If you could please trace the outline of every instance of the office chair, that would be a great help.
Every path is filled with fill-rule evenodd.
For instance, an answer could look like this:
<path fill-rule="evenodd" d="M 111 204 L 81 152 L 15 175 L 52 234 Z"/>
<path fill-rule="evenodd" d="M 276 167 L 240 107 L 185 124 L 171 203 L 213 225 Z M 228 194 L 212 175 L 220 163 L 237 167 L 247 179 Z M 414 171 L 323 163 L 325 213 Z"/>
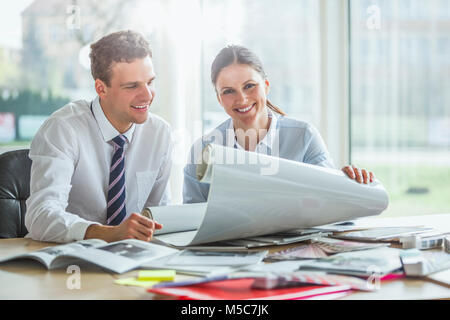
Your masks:
<path fill-rule="evenodd" d="M 26 207 L 25 201 L 29 197 L 30 191 L 30 181 L 31 161 L 28 156 L 29 150 L 18 150 L 4 153 L 0 155 L 0 238 L 17 238 L 24 237 L 28 232 L 25 227 L 24 222 Z"/>

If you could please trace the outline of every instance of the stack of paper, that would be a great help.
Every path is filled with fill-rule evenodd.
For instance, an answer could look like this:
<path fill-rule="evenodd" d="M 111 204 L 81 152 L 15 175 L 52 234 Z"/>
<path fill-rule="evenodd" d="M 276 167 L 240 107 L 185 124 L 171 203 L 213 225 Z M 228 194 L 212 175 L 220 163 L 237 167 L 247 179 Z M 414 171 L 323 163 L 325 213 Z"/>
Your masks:
<path fill-rule="evenodd" d="M 345 252 L 365 250 L 388 246 L 390 244 L 382 243 L 370 243 L 351 241 L 345 241 L 336 239 L 328 238 L 320 238 L 312 240 L 313 244 L 319 247 L 328 254 L 333 254 Z"/>
<path fill-rule="evenodd" d="M 175 269 L 177 273 L 189 275 L 200 276 L 212 276 L 225 275 L 230 273 L 234 271 L 239 267 L 222 266 L 186 265 L 168 265 L 167 263 L 170 257 L 165 257 L 145 263 L 140 267 L 147 269 L 159 269 L 170 268 Z"/>
<path fill-rule="evenodd" d="M 244 247 L 248 249 L 264 247 L 271 246 L 279 246 L 288 244 L 301 242 L 314 239 L 328 235 L 330 233 L 324 233 L 320 232 L 316 233 L 308 233 L 307 234 L 295 233 L 280 233 L 255 237 L 246 238 L 242 239 L 237 239 L 225 241 L 221 241 L 220 244 L 227 246 L 234 247 L 232 246 L 240 247 Z"/>
<path fill-rule="evenodd" d="M 311 259 L 323 258 L 328 256 L 327 253 L 318 246 L 314 244 L 307 244 L 296 247 L 287 249 L 269 254 L 265 260 L 275 260 L 273 261 L 288 260 Z"/>
<path fill-rule="evenodd" d="M 322 237 L 322 238 L 311 239 L 311 244 L 306 244 L 272 253 L 267 256 L 266 260 L 287 260 L 310 259 L 324 258 L 330 255 L 338 253 L 371 249 L 388 246 L 388 244 L 382 243 L 367 243 L 350 241 L 346 241 L 335 239 Z"/>
<path fill-rule="evenodd" d="M 299 270 L 312 270 L 321 271 L 329 273 L 360 276 L 367 277 L 371 276 L 375 274 L 381 276 L 402 270 L 402 265 L 400 259 L 400 250 L 393 248 L 380 248 L 368 250 L 340 253 L 327 258 L 315 260 L 316 261 L 307 261 L 299 266 Z"/>
<path fill-rule="evenodd" d="M 367 281 L 354 277 L 338 275 L 331 275 L 320 272 L 315 272 L 295 271 L 297 272 L 283 273 L 279 274 L 273 273 L 258 277 L 256 277 L 253 286 L 254 288 L 267 289 L 279 288 L 281 287 L 298 286 L 304 284 L 313 284 L 330 286 L 331 285 L 348 285 L 351 289 L 365 291 L 372 291 L 376 289 L 372 286 L 368 285 Z"/>
<path fill-rule="evenodd" d="M 262 262 L 269 251 L 247 252 L 216 252 L 206 251 L 184 250 L 178 253 L 145 263 L 141 267 L 149 269 L 159 269 L 164 268 L 173 269 L 182 274 L 205 276 L 214 276 L 230 274 L 232 272 L 244 266 L 256 265 Z"/>
<path fill-rule="evenodd" d="M 253 253 L 231 252 L 210 252 L 190 250 L 184 250 L 168 258 L 166 264 L 172 266 L 240 266 L 260 263 L 268 253 L 268 251 L 261 251 Z"/>
<path fill-rule="evenodd" d="M 380 228 L 373 228 L 368 230 L 347 232 L 341 234 L 333 235 L 334 238 L 350 240 L 365 241 L 388 241 L 393 239 L 397 239 L 402 236 L 410 235 L 414 234 L 418 234 L 432 230 L 432 228 L 424 227 L 382 227 Z"/>

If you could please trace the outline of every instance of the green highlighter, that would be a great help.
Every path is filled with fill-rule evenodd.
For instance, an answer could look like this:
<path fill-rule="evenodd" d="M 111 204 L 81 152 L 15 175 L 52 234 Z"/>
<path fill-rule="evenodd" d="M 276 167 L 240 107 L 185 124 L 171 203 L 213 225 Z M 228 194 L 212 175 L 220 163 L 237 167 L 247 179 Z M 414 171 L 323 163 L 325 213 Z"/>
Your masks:
<path fill-rule="evenodd" d="M 143 271 L 139 271 L 138 278 L 139 281 L 172 281 L 175 279 L 176 271 L 174 270 L 141 270 Z"/>

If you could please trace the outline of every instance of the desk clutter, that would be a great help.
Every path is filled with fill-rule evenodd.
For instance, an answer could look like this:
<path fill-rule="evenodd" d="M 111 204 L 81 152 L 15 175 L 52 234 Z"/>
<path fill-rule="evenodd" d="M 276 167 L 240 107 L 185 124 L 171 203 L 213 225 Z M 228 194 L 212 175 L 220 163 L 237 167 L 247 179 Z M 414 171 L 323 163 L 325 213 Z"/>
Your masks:
<path fill-rule="evenodd" d="M 153 283 L 141 277 L 116 281 L 117 284 L 135 285 L 147 288 L 148 292 L 183 300 L 245 299 L 336 299 L 344 297 L 356 291 L 371 291 L 378 290 L 380 281 L 391 281 L 406 277 L 418 277 L 449 287 L 450 283 L 450 254 L 448 254 L 448 234 L 430 228 L 420 227 L 390 227 L 361 229 L 355 226 L 336 225 L 314 229 L 301 229 L 263 237 L 244 239 L 188 248 L 167 256 L 142 264 L 142 268 L 165 270 L 179 274 L 195 275 L 200 277 L 182 281 L 154 279 Z M 277 250 L 276 246 L 289 242 L 289 247 Z M 429 245 L 423 244 L 428 241 Z"/>
<path fill-rule="evenodd" d="M 0 260 L 0 264 L 11 262 L 18 263 L 27 263 L 31 260 L 37 261 L 49 270 L 65 268 L 69 265 L 86 262 L 102 267 L 105 271 L 119 275 L 137 269 L 135 277 L 117 275 L 114 284 L 140 287 L 152 294 L 164 295 L 176 299 L 339 299 L 357 291 L 370 292 L 378 290 L 381 283 L 407 277 L 418 278 L 450 288 L 450 276 L 449 235 L 424 226 L 410 227 L 369 228 L 347 223 L 312 228 L 292 230 L 287 232 L 192 247 L 177 248 L 134 240 L 126 240 L 110 243 L 97 240 L 87 240 L 61 245 L 52 246 L 35 251 L 8 257 Z"/>

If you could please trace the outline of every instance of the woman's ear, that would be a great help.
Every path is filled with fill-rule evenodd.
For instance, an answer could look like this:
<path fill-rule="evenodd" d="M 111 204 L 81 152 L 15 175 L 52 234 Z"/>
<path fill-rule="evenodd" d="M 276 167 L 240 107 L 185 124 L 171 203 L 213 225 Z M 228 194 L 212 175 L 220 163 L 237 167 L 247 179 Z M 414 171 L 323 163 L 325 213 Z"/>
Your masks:
<path fill-rule="evenodd" d="M 265 78 L 265 93 L 267 96 L 270 90 L 270 83 L 267 78 L 266 80 Z"/>

